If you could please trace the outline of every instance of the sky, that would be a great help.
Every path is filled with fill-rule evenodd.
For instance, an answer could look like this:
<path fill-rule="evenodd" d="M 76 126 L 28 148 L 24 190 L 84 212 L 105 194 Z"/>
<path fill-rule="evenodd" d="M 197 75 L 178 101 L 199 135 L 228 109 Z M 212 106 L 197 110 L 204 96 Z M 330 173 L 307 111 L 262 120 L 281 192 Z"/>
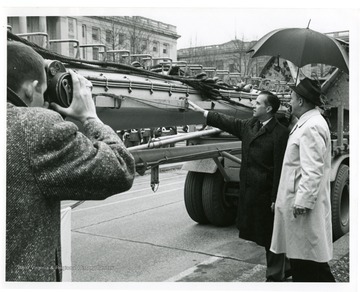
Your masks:
<path fill-rule="evenodd" d="M 177 47 L 179 49 L 194 46 L 201 46 L 225 43 L 236 38 L 247 41 L 257 40 L 267 33 L 275 29 L 289 27 L 306 27 L 311 19 L 309 28 L 321 32 L 328 32 L 346 30 L 358 26 L 360 11 L 356 6 L 342 5 L 341 0 L 335 1 L 329 0 L 325 1 L 317 0 L 318 6 L 305 5 L 314 1 L 302 0 L 303 5 L 291 6 L 289 1 L 272 0 L 270 6 L 268 1 L 259 0 L 246 6 L 234 1 L 225 0 L 219 1 L 205 0 L 179 0 L 123 1 L 119 0 L 115 1 L 104 0 L 100 1 L 83 0 L 71 1 L 67 0 L 59 1 L 40 1 L 36 0 L 30 1 L 12 0 L 7 6 L 2 4 L 7 9 L 5 13 L 15 15 L 35 16 L 42 15 L 48 16 L 53 15 L 105 15 L 112 16 L 135 15 L 142 16 L 177 26 L 177 33 L 181 36 L 178 40 Z"/>
<path fill-rule="evenodd" d="M 267 33 L 275 29 L 289 27 L 307 27 L 310 20 L 309 28 L 321 32 L 328 32 L 345 30 L 349 30 L 353 23 L 356 16 L 356 11 L 343 10 L 339 9 L 298 9 L 271 8 L 267 9 L 261 8 L 254 9 L 242 8 L 208 8 L 204 7 L 198 8 L 161 8 L 143 9 L 139 11 L 139 15 L 177 26 L 177 33 L 182 36 L 178 40 L 178 49 L 194 46 L 200 46 L 224 43 L 236 38 L 247 41 L 257 40 Z"/>

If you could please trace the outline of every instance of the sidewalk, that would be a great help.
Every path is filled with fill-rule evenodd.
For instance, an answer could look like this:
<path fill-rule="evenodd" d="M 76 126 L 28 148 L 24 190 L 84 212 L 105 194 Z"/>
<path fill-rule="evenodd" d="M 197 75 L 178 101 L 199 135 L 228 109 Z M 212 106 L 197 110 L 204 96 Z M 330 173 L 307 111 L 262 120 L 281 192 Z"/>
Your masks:
<path fill-rule="evenodd" d="M 347 234 L 341 237 L 341 238 L 334 242 L 334 257 L 329 263 L 331 270 L 337 282 L 349 282 L 349 233 L 347 233 Z"/>
<path fill-rule="evenodd" d="M 333 249 L 333 259 L 329 263 L 332 272 L 335 278 L 336 282 L 349 282 L 349 233 L 334 242 Z M 264 282 L 266 269 L 266 265 L 262 265 L 258 270 L 258 271 L 246 279 L 246 282 Z M 291 277 L 285 282 L 292 282 Z"/>

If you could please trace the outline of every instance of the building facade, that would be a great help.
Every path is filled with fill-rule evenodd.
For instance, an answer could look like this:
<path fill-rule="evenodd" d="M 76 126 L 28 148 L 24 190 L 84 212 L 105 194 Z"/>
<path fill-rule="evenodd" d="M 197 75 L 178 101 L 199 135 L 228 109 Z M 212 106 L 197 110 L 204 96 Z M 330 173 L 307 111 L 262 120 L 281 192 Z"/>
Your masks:
<path fill-rule="evenodd" d="M 125 57 L 128 55 L 140 54 L 145 55 L 149 55 L 154 58 L 170 58 L 173 60 L 177 60 L 177 39 L 181 36 L 176 33 L 176 26 L 175 26 L 139 16 L 82 16 L 78 17 L 64 16 L 41 16 L 39 17 L 8 17 L 8 26 L 14 34 L 19 34 L 40 45 L 46 46 L 51 50 L 64 55 L 89 60 L 104 60 L 104 51 L 111 51 L 105 55 L 112 61 L 124 61 L 123 58 L 130 62 L 132 57 Z M 76 42 L 77 40 L 80 48 L 78 48 Z M 34 35 L 36 32 L 41 34 Z M 63 40 L 69 40 L 64 43 Z"/>
<path fill-rule="evenodd" d="M 265 56 L 251 58 L 252 53 L 246 53 L 257 41 L 246 42 L 236 39 L 223 44 L 186 48 L 178 50 L 178 60 L 193 63 L 200 64 L 206 67 L 214 67 L 219 71 L 227 71 L 230 73 L 238 73 L 241 79 L 249 77 L 265 77 L 271 79 L 289 81 L 288 63 L 284 60 L 280 58 L 276 59 Z M 320 64 L 310 64 L 302 68 L 302 73 L 309 77 L 315 75 L 318 79 L 326 76 L 333 71 L 331 66 Z M 326 35 L 348 42 L 349 42 L 349 31 L 326 32 Z M 232 83 L 225 74 L 223 80 Z M 266 70 L 267 75 L 263 76 Z"/>
<path fill-rule="evenodd" d="M 261 70 L 265 65 L 269 59 L 268 57 L 262 57 L 251 59 L 251 54 L 246 53 L 257 41 L 246 42 L 236 39 L 223 44 L 186 48 L 178 50 L 178 61 L 186 61 L 189 63 L 195 63 L 203 65 L 205 67 L 214 67 L 219 71 L 227 71 L 230 73 L 238 73 L 242 76 L 258 76 Z"/>

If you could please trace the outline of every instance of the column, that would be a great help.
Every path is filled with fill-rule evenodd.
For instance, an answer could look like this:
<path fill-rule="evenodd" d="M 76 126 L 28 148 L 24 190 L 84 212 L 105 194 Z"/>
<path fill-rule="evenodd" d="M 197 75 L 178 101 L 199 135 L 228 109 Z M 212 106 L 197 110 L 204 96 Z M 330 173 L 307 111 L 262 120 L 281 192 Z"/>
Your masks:
<path fill-rule="evenodd" d="M 39 19 L 39 32 L 42 32 L 47 33 L 47 28 L 46 17 L 44 16 L 40 16 Z M 43 41 L 41 45 L 41 46 L 46 48 L 50 47 L 48 45 L 48 37 L 43 36 L 45 37 L 41 38 L 43 39 Z"/>
<path fill-rule="evenodd" d="M 27 33 L 27 21 L 26 17 L 19 17 L 19 33 Z"/>

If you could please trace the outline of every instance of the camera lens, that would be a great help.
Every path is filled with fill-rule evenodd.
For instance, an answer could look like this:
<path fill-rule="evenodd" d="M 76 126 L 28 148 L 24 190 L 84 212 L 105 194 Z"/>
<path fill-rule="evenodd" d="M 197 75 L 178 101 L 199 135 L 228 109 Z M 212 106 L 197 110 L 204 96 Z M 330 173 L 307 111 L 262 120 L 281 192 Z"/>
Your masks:
<path fill-rule="evenodd" d="M 47 90 L 46 91 L 44 95 L 46 100 L 49 102 L 54 102 L 58 104 L 63 107 L 69 107 L 72 101 L 72 81 L 71 76 L 69 73 L 65 72 L 60 72 L 62 73 L 56 73 L 54 77 L 49 81 Z"/>

